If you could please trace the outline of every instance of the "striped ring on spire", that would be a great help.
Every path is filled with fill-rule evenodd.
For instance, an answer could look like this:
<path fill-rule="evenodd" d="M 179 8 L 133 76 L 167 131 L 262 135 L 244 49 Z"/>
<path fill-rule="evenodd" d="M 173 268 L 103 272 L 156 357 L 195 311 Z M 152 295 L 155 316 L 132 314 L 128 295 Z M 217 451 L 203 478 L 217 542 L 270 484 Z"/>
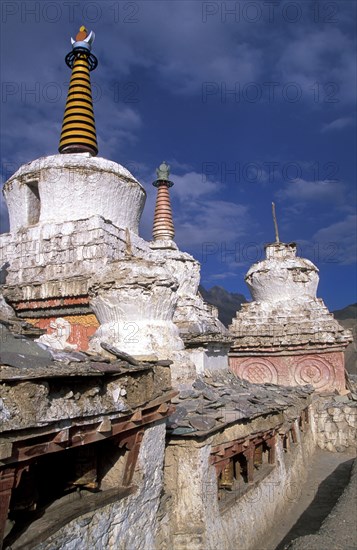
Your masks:
<path fill-rule="evenodd" d="M 76 38 L 77 42 L 73 42 L 72 58 L 68 63 L 72 68 L 72 72 L 63 120 L 59 148 L 59 152 L 64 154 L 68 153 L 89 152 L 93 155 L 97 155 L 98 151 L 90 78 L 90 58 L 96 59 L 90 52 L 91 43 L 84 40 L 91 37 L 92 33 L 87 37 L 87 30 L 82 26 Z"/>
<path fill-rule="evenodd" d="M 154 241 L 167 240 L 173 240 L 175 235 L 173 219 L 170 199 L 169 188 L 173 186 L 173 182 L 169 180 L 170 167 L 164 161 L 156 171 L 157 175 L 157 179 L 152 183 L 158 190 L 153 227 L 153 237 Z"/>

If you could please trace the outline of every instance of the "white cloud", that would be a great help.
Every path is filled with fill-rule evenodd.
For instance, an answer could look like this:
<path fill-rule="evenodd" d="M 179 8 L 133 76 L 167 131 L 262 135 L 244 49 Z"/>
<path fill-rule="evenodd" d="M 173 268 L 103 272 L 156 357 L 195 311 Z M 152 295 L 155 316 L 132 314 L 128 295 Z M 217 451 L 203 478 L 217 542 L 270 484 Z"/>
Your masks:
<path fill-rule="evenodd" d="M 233 277 L 237 277 L 237 273 L 235 272 L 222 272 L 224 273 L 220 273 L 214 274 L 209 276 L 208 279 L 213 280 L 222 280 Z"/>
<path fill-rule="evenodd" d="M 159 71 L 164 82 L 175 92 L 188 94 L 200 92 L 205 84 L 212 83 L 219 84 L 223 83 L 233 86 L 235 82 L 245 83 L 255 81 L 260 77 L 262 68 L 262 53 L 251 45 L 234 43 L 226 44 L 224 49 L 210 52 L 213 43 L 206 42 L 205 48 L 196 43 L 197 38 L 187 37 L 188 41 L 193 45 L 189 52 L 180 52 L 181 55 L 166 59 L 159 66 Z"/>
<path fill-rule="evenodd" d="M 188 172 L 188 171 L 192 171 L 193 169 L 192 165 L 176 160 L 178 159 L 173 158 L 171 159 L 167 159 L 167 163 L 170 165 L 171 169 L 175 169 Z"/>
<path fill-rule="evenodd" d="M 196 199 L 199 197 L 209 195 L 223 190 L 223 185 L 219 182 L 208 179 L 203 173 L 199 173 L 194 171 L 190 171 L 180 176 L 172 174 L 170 177 L 175 184 L 171 191 L 173 196 L 177 197 L 182 201 L 188 201 L 192 199 Z"/>
<path fill-rule="evenodd" d="M 191 170 L 180 176 L 173 174 L 171 179 L 175 184 L 171 191 L 177 243 L 181 248 L 188 249 L 202 248 L 207 243 L 212 243 L 220 249 L 233 242 L 246 233 L 248 222 L 248 210 L 246 206 L 229 201 L 215 199 L 214 196 L 224 189 L 223 183 L 209 179 L 205 175 Z"/>
<path fill-rule="evenodd" d="M 22 117 L 23 113 L 14 109 L 8 111 L 9 117 L 4 118 L 2 126 L 2 148 L 7 151 L 9 156 L 11 155 L 11 161 L 7 162 L 3 157 L 2 170 L 6 172 L 5 180 L 23 164 L 39 157 L 57 153 L 60 138 L 62 117 L 59 115 L 58 122 L 54 122 L 45 115 L 40 113 L 32 119 L 25 122 Z M 48 105 L 44 111 L 48 110 Z"/>
<path fill-rule="evenodd" d="M 101 156 L 106 156 L 110 158 L 117 157 L 123 145 L 127 143 L 136 143 L 139 131 L 142 126 L 142 119 L 140 113 L 136 110 L 127 106 L 123 107 L 117 104 L 113 110 L 112 105 L 102 101 L 101 108 L 96 110 L 96 121 L 98 141 L 98 146 Z M 100 124 L 100 121 L 105 121 L 105 124 Z"/>
<path fill-rule="evenodd" d="M 354 37 L 342 32 L 339 28 L 329 26 L 319 30 L 315 28 L 308 29 L 304 26 L 294 27 L 295 36 L 284 44 L 280 58 L 276 64 L 277 74 L 283 77 L 285 82 L 297 82 L 305 92 L 304 96 L 309 97 L 317 104 L 324 106 L 355 102 L 356 77 L 354 47 Z"/>
<path fill-rule="evenodd" d="M 298 179 L 291 182 L 276 193 L 277 198 L 281 200 L 294 200 L 299 203 L 303 202 L 324 201 L 330 201 L 335 203 L 339 203 L 343 201 L 345 189 L 344 185 L 340 182 L 336 181 L 321 180 L 315 181 L 310 181 L 302 179 Z"/>
<path fill-rule="evenodd" d="M 193 201 L 189 204 L 187 203 L 181 207 L 180 212 L 176 212 L 175 223 L 178 244 L 183 248 L 201 248 L 209 243 L 213 243 L 220 250 L 222 245 L 227 247 L 227 251 L 230 247 L 230 244 L 246 234 L 249 224 L 248 209 L 246 206 L 227 201 L 219 201 L 205 199 L 204 203 L 197 201 Z"/>
<path fill-rule="evenodd" d="M 346 265 L 353 264 L 357 261 L 356 252 L 356 245 L 357 217 L 356 215 L 349 215 L 343 220 L 332 224 L 317 231 L 312 239 L 314 242 L 319 244 L 321 251 L 324 251 L 325 257 L 325 261 L 336 262 Z"/>
<path fill-rule="evenodd" d="M 322 130 L 321 130 L 323 133 L 335 130 L 340 130 L 346 127 L 353 125 L 356 121 L 351 117 L 342 117 L 337 119 L 336 119 L 329 123 L 323 125 Z"/>

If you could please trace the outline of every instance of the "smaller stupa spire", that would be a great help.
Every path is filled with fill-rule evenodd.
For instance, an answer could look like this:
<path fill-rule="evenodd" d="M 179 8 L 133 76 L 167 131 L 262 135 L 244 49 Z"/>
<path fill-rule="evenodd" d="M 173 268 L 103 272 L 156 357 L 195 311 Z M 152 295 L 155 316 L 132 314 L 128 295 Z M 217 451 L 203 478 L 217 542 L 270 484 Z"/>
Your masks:
<path fill-rule="evenodd" d="M 163 162 L 156 171 L 157 179 L 153 182 L 153 186 L 157 187 L 158 189 L 154 219 L 153 230 L 153 237 L 154 241 L 167 240 L 173 240 L 175 234 L 170 200 L 169 189 L 174 184 L 169 179 L 170 167 L 164 160 Z"/>
<path fill-rule="evenodd" d="M 98 63 L 97 59 L 91 52 L 92 45 L 95 37 L 93 30 L 89 34 L 85 27 L 81 26 L 79 31 L 76 36 L 75 40 L 71 37 L 72 50 L 65 58 L 66 63 L 72 70 L 72 74 L 69 87 L 65 111 L 62 125 L 62 129 L 59 147 L 59 152 L 64 154 L 68 153 L 89 152 L 95 156 L 98 152 L 95 123 L 92 98 L 90 78 L 90 72 L 96 68 Z"/>
<path fill-rule="evenodd" d="M 273 201 L 272 204 L 272 213 L 274 226 L 275 232 L 275 243 L 280 243 L 278 228 L 277 220 L 276 215 L 275 203 Z"/>

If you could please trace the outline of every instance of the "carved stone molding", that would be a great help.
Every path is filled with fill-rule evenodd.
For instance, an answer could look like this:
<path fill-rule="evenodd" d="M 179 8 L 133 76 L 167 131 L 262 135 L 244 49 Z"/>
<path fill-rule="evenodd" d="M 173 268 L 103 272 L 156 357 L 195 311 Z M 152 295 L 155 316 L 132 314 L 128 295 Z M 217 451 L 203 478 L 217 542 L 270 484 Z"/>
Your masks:
<path fill-rule="evenodd" d="M 320 390 L 328 388 L 333 384 L 335 376 L 332 366 L 325 360 L 319 357 L 309 356 L 301 359 L 296 365 L 294 375 L 295 382 L 299 385 L 310 384 L 314 386 L 315 388 Z"/>
<path fill-rule="evenodd" d="M 269 383 L 278 384 L 278 373 L 276 368 L 273 363 L 268 360 L 264 358 L 250 358 L 242 363 L 239 368 L 238 375 L 252 383 Z"/>

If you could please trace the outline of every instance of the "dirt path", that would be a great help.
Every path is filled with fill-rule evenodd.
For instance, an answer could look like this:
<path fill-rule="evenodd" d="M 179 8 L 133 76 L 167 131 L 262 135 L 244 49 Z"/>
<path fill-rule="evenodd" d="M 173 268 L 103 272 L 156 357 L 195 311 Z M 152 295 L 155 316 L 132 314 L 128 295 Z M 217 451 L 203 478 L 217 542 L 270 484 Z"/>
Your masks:
<path fill-rule="evenodd" d="M 323 521 L 329 514 L 341 495 L 348 482 L 354 457 L 353 453 L 334 453 L 318 450 L 315 454 L 310 468 L 307 481 L 301 488 L 301 496 L 279 523 L 274 525 L 271 534 L 267 536 L 265 544 L 255 550 L 283 550 L 288 543 L 297 537 L 317 533 Z"/>

